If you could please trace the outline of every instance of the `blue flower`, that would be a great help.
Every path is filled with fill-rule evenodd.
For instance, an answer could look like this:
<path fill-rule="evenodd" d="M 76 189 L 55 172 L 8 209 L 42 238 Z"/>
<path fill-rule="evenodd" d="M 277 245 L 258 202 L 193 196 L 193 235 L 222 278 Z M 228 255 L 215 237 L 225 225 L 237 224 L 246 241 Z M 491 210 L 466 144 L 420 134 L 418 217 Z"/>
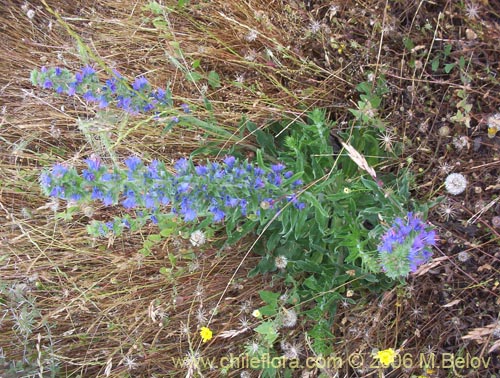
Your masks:
<path fill-rule="evenodd" d="M 89 169 L 93 171 L 95 171 L 99 170 L 101 162 L 99 158 L 97 157 L 90 157 L 84 160 L 87 164 Z"/>
<path fill-rule="evenodd" d="M 90 90 L 89 90 L 83 94 L 83 98 L 88 102 L 93 102 L 97 100 L 92 91 Z"/>
<path fill-rule="evenodd" d="M 83 82 L 84 75 L 82 73 L 78 72 L 75 75 L 75 85 L 77 85 Z"/>
<path fill-rule="evenodd" d="M 61 76 L 62 72 L 62 71 L 60 67 L 55 67 L 54 72 L 56 76 Z"/>
<path fill-rule="evenodd" d="M 123 217 L 122 222 L 123 226 L 126 228 L 130 228 L 131 225 L 128 219 L 124 218 Z"/>
<path fill-rule="evenodd" d="M 219 208 L 217 206 L 213 206 L 209 209 L 211 213 L 212 211 L 213 217 L 213 222 L 217 223 L 222 221 L 224 219 L 225 215 L 224 211 L 223 211 Z"/>
<path fill-rule="evenodd" d="M 158 174 L 159 161 L 157 160 L 153 160 L 149 165 L 147 169 L 147 176 L 152 179 L 158 179 L 160 178 Z"/>
<path fill-rule="evenodd" d="M 234 156 L 228 156 L 224 158 L 224 162 L 228 168 L 233 168 L 234 165 L 236 160 Z"/>
<path fill-rule="evenodd" d="M 292 177 L 293 176 L 293 172 L 292 171 L 288 171 L 283 174 L 285 175 L 283 175 L 285 179 L 288 179 Z"/>
<path fill-rule="evenodd" d="M 132 99 L 130 97 L 118 96 L 117 99 L 117 107 L 124 109 L 124 110 L 129 112 L 133 109 L 131 107 L 132 103 Z"/>
<path fill-rule="evenodd" d="M 65 195 L 65 188 L 62 186 L 58 185 L 54 187 L 50 193 L 50 196 L 64 199 Z"/>
<path fill-rule="evenodd" d="M 114 201 L 113 197 L 111 193 L 107 193 L 103 198 L 103 204 L 106 206 L 111 206 L 114 202 Z"/>
<path fill-rule="evenodd" d="M 109 104 L 108 100 L 105 95 L 101 95 L 99 98 L 99 108 L 106 108 Z"/>
<path fill-rule="evenodd" d="M 124 162 L 130 171 L 130 172 L 134 172 L 136 171 L 138 167 L 142 162 L 140 158 L 136 156 L 131 156 L 131 157 L 126 158 Z"/>
<path fill-rule="evenodd" d="M 306 206 L 306 204 L 302 202 L 297 202 L 295 203 L 294 204 L 295 208 L 297 208 L 299 210 L 303 210 Z"/>
<path fill-rule="evenodd" d="M 134 192 L 130 190 L 130 191 L 127 192 L 127 195 L 125 199 L 122 204 L 126 209 L 130 209 L 136 207 L 137 205 L 135 194 Z"/>
<path fill-rule="evenodd" d="M 225 206 L 228 207 L 232 208 L 237 206 L 239 202 L 240 202 L 238 198 L 234 198 L 229 196 L 226 196 L 225 201 Z"/>
<path fill-rule="evenodd" d="M 143 77 L 138 77 L 134 82 L 132 86 L 133 89 L 137 91 L 139 91 L 148 86 L 148 84 L 149 84 L 147 79 Z"/>
<path fill-rule="evenodd" d="M 281 172 L 281 171 L 285 169 L 285 166 L 283 164 L 279 163 L 280 164 L 272 165 L 271 164 L 271 168 L 273 172 L 277 174 Z"/>
<path fill-rule="evenodd" d="M 40 182 L 42 186 L 48 188 L 52 182 L 52 178 L 48 173 L 44 172 L 43 172 L 40 177 Z"/>
<path fill-rule="evenodd" d="M 70 83 L 68 86 L 67 94 L 70 96 L 71 96 L 75 95 L 76 91 L 76 88 L 77 84 L 75 83 Z"/>
<path fill-rule="evenodd" d="M 64 166 L 61 164 L 55 164 L 52 169 L 52 175 L 57 178 L 60 178 L 64 176 L 68 171 L 68 169 Z"/>
<path fill-rule="evenodd" d="M 92 75 L 95 74 L 96 71 L 89 65 L 87 65 L 83 67 L 82 72 L 84 78 Z"/>
<path fill-rule="evenodd" d="M 53 85 L 52 81 L 48 78 L 46 78 L 43 84 L 43 88 L 48 89 L 52 88 L 53 86 Z"/>
<path fill-rule="evenodd" d="M 116 78 L 112 77 L 114 78 L 108 79 L 107 79 L 105 83 L 106 83 L 106 87 L 111 93 L 115 93 L 117 88 L 116 87 L 116 82 L 117 82 Z"/>
<path fill-rule="evenodd" d="M 205 176 L 209 171 L 207 167 L 203 165 L 199 165 L 195 167 L 195 171 L 197 175 L 201 176 Z"/>
<path fill-rule="evenodd" d="M 184 193 L 189 191 L 190 187 L 190 186 L 189 182 L 181 182 L 177 187 L 177 193 Z"/>
<path fill-rule="evenodd" d="M 188 167 L 189 167 L 188 160 L 184 158 L 182 158 L 178 160 L 177 161 L 174 165 L 174 167 L 176 170 L 178 174 L 183 173 L 186 171 L 187 171 Z"/>
<path fill-rule="evenodd" d="M 400 218 L 395 219 L 391 227 L 382 237 L 381 242 L 378 248 L 384 270 L 389 277 L 394 278 L 401 276 L 405 276 L 410 272 L 415 272 L 419 265 L 427 262 L 430 258 L 432 254 L 430 248 L 436 244 L 436 234 L 434 230 L 426 230 L 426 226 L 423 221 L 416 217 L 411 212 L 407 214 L 407 220 L 404 221 Z"/>
<path fill-rule="evenodd" d="M 82 176 L 85 180 L 90 181 L 94 181 L 95 179 L 95 175 L 91 171 L 84 169 L 82 172 Z"/>
<path fill-rule="evenodd" d="M 184 112 L 185 113 L 191 113 L 191 111 L 189 107 L 189 105 L 188 105 L 184 103 L 180 105 Z"/>
<path fill-rule="evenodd" d="M 157 208 L 156 207 L 156 202 L 154 196 L 150 194 L 146 194 L 144 198 L 144 203 L 146 208 L 151 209 Z"/>
<path fill-rule="evenodd" d="M 98 188 L 94 186 L 92 189 L 91 198 L 91 199 L 96 200 L 102 200 L 104 197 L 103 192 Z"/>

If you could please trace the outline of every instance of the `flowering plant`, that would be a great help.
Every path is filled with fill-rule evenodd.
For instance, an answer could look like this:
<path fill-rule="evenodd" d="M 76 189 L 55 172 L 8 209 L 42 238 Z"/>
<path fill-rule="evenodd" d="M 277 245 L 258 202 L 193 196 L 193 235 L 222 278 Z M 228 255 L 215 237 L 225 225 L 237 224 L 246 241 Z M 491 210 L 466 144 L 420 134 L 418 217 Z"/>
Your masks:
<path fill-rule="evenodd" d="M 120 234 L 127 228 L 137 229 L 148 220 L 156 224 L 168 218 L 180 218 L 186 223 L 204 220 L 203 225 L 226 222 L 228 233 L 237 226 L 237 221 L 244 218 L 250 221 L 252 225 L 267 220 L 290 201 L 297 210 L 302 210 L 305 206 L 305 202 L 300 202 L 294 192 L 302 183 L 300 175 L 286 170 L 284 164 L 274 164 L 269 167 L 252 164 L 247 161 L 240 161 L 233 156 L 226 156 L 222 162 L 209 162 L 205 164 L 196 164 L 184 158 L 177 161 L 174 166 L 176 171 L 173 175 L 168 171 L 164 163 L 156 160 L 146 165 L 138 156 L 132 156 L 124 160 L 125 168 L 105 166 L 98 157 L 93 156 L 85 160 L 88 167 L 79 173 L 75 168 L 59 164 L 54 165 L 51 170 L 44 171 L 41 176 L 41 186 L 46 195 L 75 202 L 86 202 L 97 201 L 106 206 L 121 205 L 129 214 L 107 222 L 93 221 L 88 230 L 94 236 L 103 236 L 109 233 Z M 130 216 L 132 211 L 137 211 L 137 217 Z M 168 206 L 170 211 L 163 210 Z"/>
<path fill-rule="evenodd" d="M 58 67 L 48 68 L 42 67 L 40 71 L 34 69 L 31 74 L 31 80 L 33 84 L 46 89 L 55 89 L 57 93 L 72 96 L 76 94 L 82 95 L 83 99 L 89 103 L 97 103 L 100 108 L 106 108 L 113 103 L 118 107 L 131 114 L 146 113 L 160 110 L 173 105 L 170 90 L 161 88 L 153 89 L 147 79 L 141 76 L 137 78 L 130 84 L 117 70 L 112 70 L 112 76 L 101 83 L 93 66 L 87 65 L 74 74 L 69 70 Z M 190 112 L 189 108 L 186 104 L 182 104 L 183 111 Z"/>
<path fill-rule="evenodd" d="M 397 218 L 392 226 L 382 237 L 382 242 L 379 246 L 378 249 L 384 271 L 386 275 L 392 278 L 405 277 L 411 272 L 415 272 L 418 266 L 428 261 L 432 255 L 430 247 L 435 245 L 436 241 L 436 235 L 434 230 L 427 230 L 425 223 L 410 212 L 407 216 L 407 220 L 403 221 L 401 218 Z"/>

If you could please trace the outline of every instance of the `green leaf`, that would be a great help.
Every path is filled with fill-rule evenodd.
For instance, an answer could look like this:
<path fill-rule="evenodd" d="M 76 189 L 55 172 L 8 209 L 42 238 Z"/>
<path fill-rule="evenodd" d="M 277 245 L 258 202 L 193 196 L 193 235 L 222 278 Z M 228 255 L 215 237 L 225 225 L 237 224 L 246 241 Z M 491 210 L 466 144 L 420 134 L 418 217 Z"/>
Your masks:
<path fill-rule="evenodd" d="M 161 235 L 158 234 L 148 235 L 148 240 L 152 241 L 153 242 L 157 242 L 161 241 L 162 238 Z"/>
<path fill-rule="evenodd" d="M 153 0 L 154 1 L 150 1 L 143 9 L 145 10 L 149 10 L 153 13 L 157 15 L 159 15 L 163 13 L 163 7 L 157 2 Z"/>
<path fill-rule="evenodd" d="M 436 72 L 439 67 L 440 61 L 439 57 L 434 58 L 431 64 L 431 68 L 433 72 Z"/>
<path fill-rule="evenodd" d="M 194 83 L 199 81 L 204 78 L 203 77 L 202 75 L 196 72 L 192 71 L 186 73 L 186 79 Z"/>
<path fill-rule="evenodd" d="M 259 291 L 259 295 L 264 302 L 268 304 L 273 304 L 277 305 L 277 302 L 280 295 L 279 293 L 276 293 L 269 291 L 262 290 L 264 291 Z"/>
<path fill-rule="evenodd" d="M 192 68 L 195 70 L 200 67 L 201 61 L 200 59 L 198 59 L 194 60 L 191 64 Z"/>
<path fill-rule="evenodd" d="M 172 234 L 174 230 L 173 228 L 165 228 L 160 231 L 160 236 L 166 238 L 172 235 Z"/>
<path fill-rule="evenodd" d="M 444 68 L 444 72 L 446 73 L 450 73 L 455 66 L 457 64 L 453 63 L 448 63 L 450 64 L 445 64 Z"/>
<path fill-rule="evenodd" d="M 207 79 L 208 79 L 208 83 L 213 89 L 221 87 L 220 76 L 214 71 L 209 71 Z"/>
<path fill-rule="evenodd" d="M 415 47 L 414 43 L 410 38 L 406 37 L 404 37 L 403 40 L 404 45 L 407 50 L 410 51 Z"/>
<path fill-rule="evenodd" d="M 268 321 L 261 324 L 253 330 L 262 335 L 264 339 L 270 347 L 274 343 L 278 337 L 278 334 L 272 321 Z"/>
<path fill-rule="evenodd" d="M 276 306 L 271 305 L 267 305 L 260 308 L 259 309 L 262 315 L 267 316 L 273 316 L 277 314 L 277 310 Z"/>

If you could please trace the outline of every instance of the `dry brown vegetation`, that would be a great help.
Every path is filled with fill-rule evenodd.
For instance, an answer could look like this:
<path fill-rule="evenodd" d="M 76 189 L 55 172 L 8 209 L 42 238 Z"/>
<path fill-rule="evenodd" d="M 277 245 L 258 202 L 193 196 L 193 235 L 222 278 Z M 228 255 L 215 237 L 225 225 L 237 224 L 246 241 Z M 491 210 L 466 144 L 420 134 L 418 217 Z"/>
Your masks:
<path fill-rule="evenodd" d="M 351 116 L 347 109 L 356 107 L 356 84 L 367 80 L 368 72 L 385 76 L 390 90 L 379 113 L 403 147 L 400 166 L 409 166 L 418 177 L 414 195 L 425 202 L 443 194 L 453 214 L 444 213 L 445 204 L 432 209 L 429 220 L 438 228 L 440 239 L 433 265 L 419 276 L 409 277 L 407 287 L 394 289 L 382 297 L 360 298 L 354 293 L 357 305 L 340 306 L 331 332 L 336 336 L 336 353 L 343 357 L 354 351 L 369 354 L 374 347 L 400 348 L 403 353 L 451 353 L 491 358 L 489 366 L 459 371 L 469 377 L 489 377 L 500 369 L 499 228 L 492 219 L 499 214 L 499 137 L 488 138 L 487 118 L 500 110 L 500 6 L 496 0 L 444 1 L 233 1 L 194 1 L 179 10 L 173 5 L 160 23 L 145 7 L 148 1 L 0 1 L 0 332 L 0 377 L 51 376 L 51 362 L 59 366 L 57 377 L 130 377 L 196 376 L 201 370 L 205 376 L 221 377 L 220 370 L 190 365 L 174 366 L 171 357 L 219 357 L 243 352 L 242 346 L 253 338 L 251 329 L 227 340 L 216 335 L 239 328 L 244 315 L 254 327 L 258 321 L 250 313 L 260 304 L 257 292 L 263 289 L 279 290 L 281 284 L 268 276 L 246 277 L 259 258 L 247 253 L 248 243 L 223 252 L 212 246 L 192 252 L 189 242 L 177 236 L 160 245 L 147 258 L 137 253 L 151 229 L 105 242 L 89 239 L 85 227 L 89 220 L 82 210 L 71 221 L 59 220 L 38 187 L 39 170 L 56 162 L 76 163 L 102 148 L 98 132 L 107 131 L 113 141 L 112 120 L 96 118 L 96 110 L 79 101 L 31 86 L 30 71 L 43 65 L 78 69 L 83 63 L 99 61 L 101 69 L 110 66 L 130 79 L 144 73 L 156 86 L 170 82 L 176 101 L 190 103 L 204 119 L 202 101 L 203 83 L 191 84 L 168 57 L 177 57 L 186 67 L 199 58 L 203 72 L 217 71 L 223 87 L 206 92 L 220 126 L 234 133 L 242 114 L 259 125 L 285 114 L 299 117 L 314 107 L 324 108 L 340 128 Z M 117 157 L 135 153 L 171 162 L 199 146 L 196 132 L 177 129 L 163 136 L 159 127 L 139 116 L 125 119 L 128 135 L 113 147 Z M 297 376 L 375 377 L 378 371 L 344 368 L 338 370 L 324 369 L 297 370 Z M 450 197 L 442 186 L 447 169 L 465 174 L 469 183 L 465 194 Z M 445 369 L 429 371 L 417 367 L 384 372 L 386 377 L 444 377 L 456 374 Z M 446 43 L 453 47 L 446 63 L 465 61 L 464 72 L 431 68 L 433 59 L 444 51 Z M 469 127 L 456 118 L 459 90 L 465 90 L 471 108 Z M 198 334 L 200 319 L 211 317 L 215 338 L 202 346 Z M 302 358 L 313 355 L 298 326 L 287 337 L 300 341 Z M 174 254 L 178 259 L 177 277 L 172 278 L 158 272 Z M 93 216 L 106 217 L 111 210 L 97 207 Z M 8 369 L 15 360 L 23 362 L 17 374 Z M 413 40 L 413 51 L 405 50 L 404 38 Z M 81 120 L 95 128 L 82 133 Z M 242 376 L 242 369 L 233 369 L 228 376 Z"/>

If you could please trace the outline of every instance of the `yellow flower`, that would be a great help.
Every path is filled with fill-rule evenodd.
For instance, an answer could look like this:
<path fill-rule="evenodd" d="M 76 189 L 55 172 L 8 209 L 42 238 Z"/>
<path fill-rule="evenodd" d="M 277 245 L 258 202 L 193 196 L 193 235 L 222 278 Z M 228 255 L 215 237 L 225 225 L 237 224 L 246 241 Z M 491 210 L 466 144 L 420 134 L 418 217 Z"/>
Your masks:
<path fill-rule="evenodd" d="M 383 350 L 377 352 L 375 357 L 379 359 L 380 362 L 386 367 L 393 363 L 395 359 L 396 353 L 393 348 L 391 348 Z"/>
<path fill-rule="evenodd" d="M 261 312 L 257 309 L 258 310 L 254 310 L 252 313 L 252 316 L 259 319 L 263 317 L 262 316 Z"/>
<path fill-rule="evenodd" d="M 207 341 L 212 339 L 212 335 L 213 335 L 212 331 L 207 327 L 201 327 L 200 333 L 201 339 L 202 337 L 203 342 L 207 342 Z"/>

